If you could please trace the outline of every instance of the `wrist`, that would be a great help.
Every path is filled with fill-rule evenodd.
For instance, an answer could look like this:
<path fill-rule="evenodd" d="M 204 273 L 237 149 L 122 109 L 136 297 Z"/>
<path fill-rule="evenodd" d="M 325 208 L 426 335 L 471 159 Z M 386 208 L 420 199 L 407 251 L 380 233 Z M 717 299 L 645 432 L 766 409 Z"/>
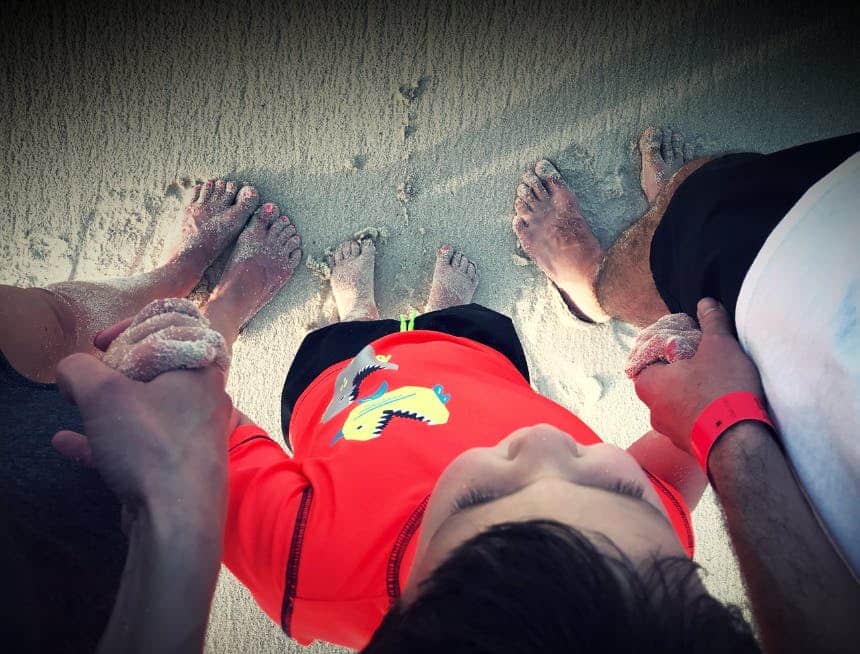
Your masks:
<path fill-rule="evenodd" d="M 740 464 L 747 462 L 751 459 L 756 451 L 771 444 L 773 440 L 772 433 L 764 423 L 752 420 L 748 420 L 736 424 L 729 428 L 714 444 L 711 449 L 707 464 L 707 474 L 712 480 L 724 477 L 728 472 L 737 470 Z"/>
<path fill-rule="evenodd" d="M 157 550 L 194 553 L 202 559 L 213 558 L 220 560 L 223 546 L 223 532 L 226 520 L 226 504 L 217 492 L 209 495 L 208 502 L 190 502 L 185 498 L 177 498 L 174 502 L 148 501 L 136 508 L 130 534 L 130 538 Z"/>
<path fill-rule="evenodd" d="M 727 431 L 735 425 L 745 421 L 758 421 L 773 429 L 773 425 L 765 407 L 759 396 L 750 392 L 740 391 L 725 394 L 712 401 L 703 409 L 693 425 L 690 436 L 692 453 L 705 473 L 708 471 L 708 458 L 715 443 L 722 439 Z"/>

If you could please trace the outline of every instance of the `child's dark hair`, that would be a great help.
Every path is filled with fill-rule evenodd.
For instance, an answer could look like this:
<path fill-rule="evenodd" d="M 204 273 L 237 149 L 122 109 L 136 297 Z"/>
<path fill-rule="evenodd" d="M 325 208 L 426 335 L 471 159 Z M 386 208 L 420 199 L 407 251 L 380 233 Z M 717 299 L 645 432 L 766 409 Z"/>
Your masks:
<path fill-rule="evenodd" d="M 599 548 L 574 528 L 554 521 L 536 520 L 495 525 L 459 546 L 420 586 L 417 598 L 409 605 L 401 601 L 391 608 L 363 654 L 405 653 L 490 654 L 545 652 L 628 652 L 642 654 L 731 652 L 735 654 L 760 651 L 750 628 L 736 607 L 723 605 L 694 583 L 698 565 L 683 557 L 658 558 L 638 569 L 607 540 Z"/>

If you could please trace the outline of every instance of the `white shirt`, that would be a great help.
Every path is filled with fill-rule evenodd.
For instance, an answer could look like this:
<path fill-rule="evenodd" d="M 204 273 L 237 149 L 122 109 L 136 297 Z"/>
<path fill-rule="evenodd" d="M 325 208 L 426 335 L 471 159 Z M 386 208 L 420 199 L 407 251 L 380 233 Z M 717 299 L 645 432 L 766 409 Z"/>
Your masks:
<path fill-rule="evenodd" d="M 772 415 L 781 434 L 783 446 L 817 515 L 855 574 L 860 573 L 860 312 L 860 156 L 858 152 L 810 188 L 771 233 L 746 275 L 736 305 L 736 322 L 741 344 L 758 366 Z"/>

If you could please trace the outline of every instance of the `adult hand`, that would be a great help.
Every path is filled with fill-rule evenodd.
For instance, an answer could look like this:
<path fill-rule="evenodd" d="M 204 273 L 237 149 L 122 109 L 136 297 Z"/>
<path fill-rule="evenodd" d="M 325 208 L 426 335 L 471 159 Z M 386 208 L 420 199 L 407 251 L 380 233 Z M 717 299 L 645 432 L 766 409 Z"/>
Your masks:
<path fill-rule="evenodd" d="M 195 518 L 216 523 L 223 518 L 226 477 L 226 443 L 233 405 L 224 390 L 224 373 L 216 367 L 168 372 L 147 383 L 133 381 L 89 355 L 75 354 L 61 361 L 57 369 L 57 381 L 61 392 L 80 409 L 86 435 L 62 430 L 54 436 L 53 445 L 64 455 L 96 467 L 108 486 L 119 498 L 132 519 L 143 509 L 164 519 L 173 517 L 193 524 Z"/>
<path fill-rule="evenodd" d="M 760 398 L 764 397 L 757 369 L 741 348 L 731 331 L 728 314 L 720 304 L 711 298 L 705 298 L 698 303 L 697 311 L 702 337 L 697 352 L 692 358 L 671 363 L 655 363 L 642 370 L 634 380 L 637 395 L 650 409 L 653 428 L 671 439 L 678 448 L 691 453 L 691 432 L 696 419 L 711 402 L 728 393 L 743 391 L 752 392 Z"/>

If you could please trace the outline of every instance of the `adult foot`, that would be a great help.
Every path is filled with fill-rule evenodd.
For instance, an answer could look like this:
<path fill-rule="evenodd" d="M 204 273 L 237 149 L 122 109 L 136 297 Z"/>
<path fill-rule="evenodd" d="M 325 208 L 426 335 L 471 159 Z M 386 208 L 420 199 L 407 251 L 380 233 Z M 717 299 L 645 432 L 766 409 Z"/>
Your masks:
<path fill-rule="evenodd" d="M 477 284 L 477 272 L 476 265 L 460 252 L 454 250 L 452 246 L 447 244 L 440 247 L 437 251 L 434 273 L 427 305 L 424 311 L 429 312 L 467 304 L 472 300 Z"/>
<path fill-rule="evenodd" d="M 341 321 L 376 320 L 379 316 L 375 301 L 374 287 L 375 259 L 376 250 L 373 241 L 369 239 L 357 240 L 352 239 L 340 244 L 327 258 L 331 270 L 330 283 Z"/>
<path fill-rule="evenodd" d="M 659 194 L 664 190 L 674 174 L 685 164 L 693 159 L 693 149 L 691 144 L 686 143 L 682 134 L 666 129 L 649 127 L 644 130 L 639 139 L 639 148 L 641 155 L 641 186 L 649 204 L 652 204 Z"/>
<path fill-rule="evenodd" d="M 230 343 L 242 328 L 291 278 L 302 257 L 301 240 L 295 227 L 287 216 L 280 215 L 278 205 L 267 203 L 258 209 L 239 236 L 235 249 L 219 282 L 213 290 L 205 314 Z"/>
<path fill-rule="evenodd" d="M 193 187 L 191 203 L 183 210 L 180 228 L 181 234 L 175 248 L 167 254 L 166 262 L 174 268 L 172 274 L 182 277 L 190 291 L 199 279 L 203 272 L 226 246 L 233 241 L 260 202 L 257 190 L 250 186 L 241 186 L 235 182 L 222 180 L 210 180 Z"/>
<path fill-rule="evenodd" d="M 605 253 L 585 221 L 577 199 L 553 164 L 546 160 L 540 160 L 531 171 L 524 174 L 516 192 L 513 228 L 523 249 L 557 287 L 572 313 L 581 319 L 592 322 L 604 322 L 610 319 L 597 300 L 594 288 L 594 278 Z"/>

